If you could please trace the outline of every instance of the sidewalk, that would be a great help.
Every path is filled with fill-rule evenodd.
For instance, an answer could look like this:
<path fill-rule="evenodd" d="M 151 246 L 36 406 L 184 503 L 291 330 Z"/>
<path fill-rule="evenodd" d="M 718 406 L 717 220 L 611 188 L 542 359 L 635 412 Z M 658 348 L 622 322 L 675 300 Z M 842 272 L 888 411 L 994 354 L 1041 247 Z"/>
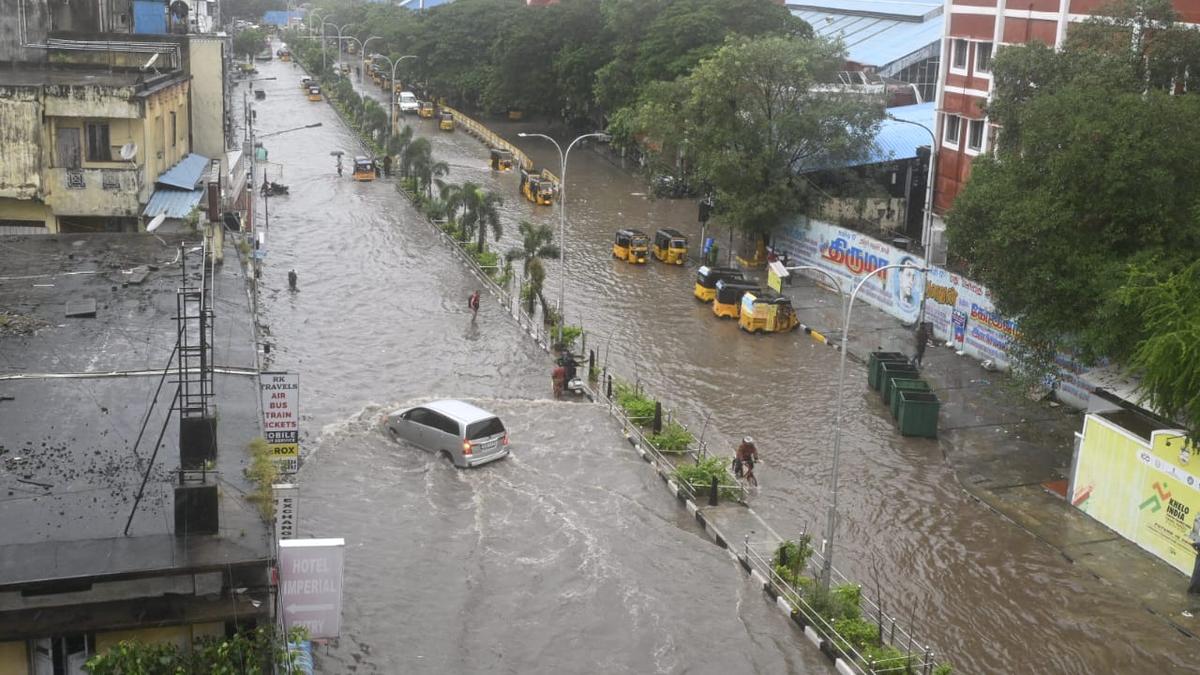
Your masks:
<path fill-rule="evenodd" d="M 1068 560 L 1112 586 L 1116 592 L 1193 638 L 1200 632 L 1200 600 L 1186 596 L 1188 577 L 1074 508 L 1042 484 L 1069 478 L 1074 433 L 1082 429 L 1083 413 L 1046 401 L 1030 401 L 1008 386 L 1008 375 L 985 371 L 978 362 L 939 344 L 931 344 L 925 354 L 922 373 L 940 398 L 939 443 L 963 490 L 1061 553 Z M 886 313 L 862 302 L 854 303 L 848 347 L 848 357 L 865 363 L 871 351 L 894 351 L 912 355 L 914 349 L 913 331 Z M 801 324 L 824 336 L 832 347 L 840 345 L 841 308 L 837 294 L 799 277 L 783 289 L 792 300 Z M 866 385 L 847 376 L 846 387 Z M 1184 610 L 1198 617 L 1186 617 Z"/>

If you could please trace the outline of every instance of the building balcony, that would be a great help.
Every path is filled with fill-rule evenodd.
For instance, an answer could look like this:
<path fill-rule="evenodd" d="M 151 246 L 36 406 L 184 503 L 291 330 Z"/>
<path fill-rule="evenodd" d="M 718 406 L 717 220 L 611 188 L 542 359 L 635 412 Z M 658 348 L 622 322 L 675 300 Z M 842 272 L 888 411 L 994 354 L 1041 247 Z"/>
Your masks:
<path fill-rule="evenodd" d="M 52 168 L 47 170 L 46 201 L 56 215 L 85 216 L 110 216 L 133 217 L 139 216 L 143 166 L 131 168 L 84 168 L 78 169 Z"/>

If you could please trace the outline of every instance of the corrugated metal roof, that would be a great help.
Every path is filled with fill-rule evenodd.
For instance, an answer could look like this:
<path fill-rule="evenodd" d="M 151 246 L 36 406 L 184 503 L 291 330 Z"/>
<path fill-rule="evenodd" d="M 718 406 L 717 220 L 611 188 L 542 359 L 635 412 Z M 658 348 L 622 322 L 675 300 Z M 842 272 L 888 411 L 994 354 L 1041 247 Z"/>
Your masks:
<path fill-rule="evenodd" d="M 887 113 L 896 119 L 885 118 L 881 123 L 872 145 L 866 154 L 858 158 L 838 161 L 820 160 L 809 162 L 805 168 L 798 168 L 797 173 L 807 173 L 917 158 L 917 148 L 931 145 L 935 119 L 935 102 L 888 108 Z"/>
<path fill-rule="evenodd" d="M 908 60 L 904 58 L 918 51 L 936 55 L 936 49 L 930 52 L 929 47 L 939 43 L 943 33 L 944 19 L 940 5 L 909 18 L 902 18 L 890 13 L 894 5 L 910 5 L 925 6 L 918 3 L 896 3 L 843 0 L 838 1 L 829 0 L 820 4 L 834 5 L 829 8 L 819 8 L 809 5 L 792 7 L 792 14 L 808 22 L 817 34 L 831 39 L 840 38 L 846 47 L 848 60 L 866 66 L 876 67 L 885 75 L 892 74 L 889 65 Z M 874 6 L 875 11 L 861 14 L 849 11 L 850 6 L 861 7 Z"/>
<path fill-rule="evenodd" d="M 200 181 L 201 177 L 210 164 L 210 159 L 194 153 L 190 153 L 167 171 L 160 174 L 156 181 L 156 185 L 190 191 L 195 188 Z"/>
<path fill-rule="evenodd" d="M 204 194 L 204 188 L 199 188 L 192 190 L 182 190 L 170 188 L 159 188 L 151 196 L 142 215 L 146 217 L 153 217 L 163 213 L 167 218 L 178 219 L 186 218 L 199 203 Z"/>

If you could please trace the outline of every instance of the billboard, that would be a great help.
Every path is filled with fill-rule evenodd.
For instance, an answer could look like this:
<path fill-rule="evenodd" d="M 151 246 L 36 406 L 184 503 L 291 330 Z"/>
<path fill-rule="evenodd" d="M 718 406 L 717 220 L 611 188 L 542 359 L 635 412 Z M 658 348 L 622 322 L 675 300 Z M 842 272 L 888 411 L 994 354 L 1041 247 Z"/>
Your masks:
<path fill-rule="evenodd" d="M 314 639 L 339 637 L 342 600 L 344 538 L 328 539 L 292 539 L 279 541 L 280 605 L 282 609 L 285 628 L 304 627 Z"/>
<path fill-rule="evenodd" d="M 1200 459 L 1194 446 L 1178 430 L 1155 430 L 1147 441 L 1098 414 L 1088 414 L 1085 419 L 1083 438 L 1080 444 L 1071 481 L 1071 502 L 1076 507 L 1186 574 L 1190 574 L 1196 555 L 1190 544 L 1189 533 L 1200 513 Z"/>
<path fill-rule="evenodd" d="M 295 473 L 299 467 L 299 377 L 297 373 L 263 372 L 259 374 L 264 437 L 270 448 L 272 457 L 282 473 Z"/>

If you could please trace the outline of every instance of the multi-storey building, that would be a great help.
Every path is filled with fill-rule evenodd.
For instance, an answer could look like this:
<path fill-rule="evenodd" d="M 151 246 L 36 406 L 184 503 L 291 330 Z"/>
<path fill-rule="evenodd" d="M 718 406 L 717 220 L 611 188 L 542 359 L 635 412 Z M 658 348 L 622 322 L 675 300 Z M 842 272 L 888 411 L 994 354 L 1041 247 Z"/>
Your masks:
<path fill-rule="evenodd" d="M 935 218 L 933 240 L 935 250 L 940 239 L 941 219 L 969 178 L 973 159 L 989 151 L 996 130 L 989 122 L 983 108 L 992 91 L 991 63 L 996 50 L 1004 45 L 1037 42 L 1062 47 L 1072 24 L 1086 20 L 1111 3 L 1107 0 L 945 0 L 945 36 L 942 46 L 942 66 L 937 95 L 937 133 L 940 143 L 936 157 L 934 206 Z M 1200 3 L 1195 0 L 1173 0 L 1174 8 L 1183 22 L 1200 23 Z"/>

